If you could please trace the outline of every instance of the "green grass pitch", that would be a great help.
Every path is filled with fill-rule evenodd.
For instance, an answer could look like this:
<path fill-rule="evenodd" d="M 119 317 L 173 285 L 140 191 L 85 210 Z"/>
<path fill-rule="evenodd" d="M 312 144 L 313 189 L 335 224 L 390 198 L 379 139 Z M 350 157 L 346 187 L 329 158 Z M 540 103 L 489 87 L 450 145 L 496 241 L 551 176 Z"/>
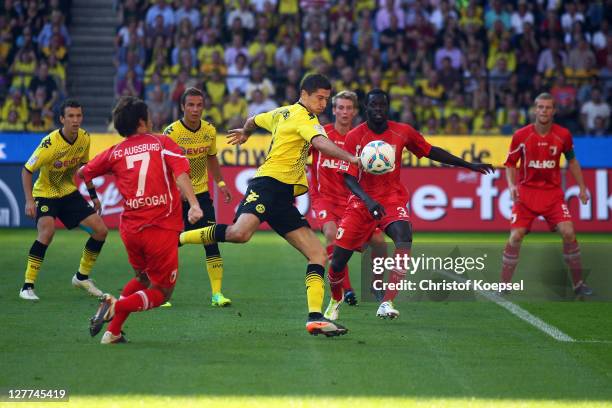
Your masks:
<path fill-rule="evenodd" d="M 225 264 L 224 293 L 234 301 L 232 308 L 214 309 L 209 306 L 210 290 L 203 263 L 203 249 L 193 246 L 180 249 L 180 276 L 172 302 L 174 306 L 131 315 L 125 327 L 131 344 L 106 347 L 88 336 L 88 319 L 98 303 L 70 285 L 87 234 L 60 230 L 49 248 L 36 286 L 41 302 L 29 303 L 18 298 L 27 252 L 35 236 L 34 230 L 0 230 L 0 252 L 2 280 L 0 287 L 0 389 L 5 395 L 8 388 L 64 388 L 70 391 L 69 403 L 23 404 L 16 406 L 145 406 L 246 406 L 352 406 L 479 406 L 612 406 L 612 303 L 599 302 L 557 302 L 521 304 L 523 308 L 578 340 L 574 343 L 558 342 L 491 302 L 412 302 L 400 304 L 401 317 L 394 322 L 375 319 L 376 303 L 364 303 L 354 309 L 343 305 L 340 321 L 350 327 L 349 335 L 339 338 L 310 337 L 304 329 L 306 305 L 304 282 L 305 263 L 300 254 L 272 233 L 258 233 L 248 245 L 221 245 Z M 132 274 L 119 235 L 112 231 L 92 275 L 102 289 L 117 294 Z M 456 239 L 504 243 L 506 234 L 415 234 L 415 241 L 452 242 Z M 581 235 L 579 240 L 612 242 L 610 235 Z M 353 283 L 358 283 L 359 256 L 351 260 Z M 524 243 L 558 239 L 555 235 L 534 235 Z"/>

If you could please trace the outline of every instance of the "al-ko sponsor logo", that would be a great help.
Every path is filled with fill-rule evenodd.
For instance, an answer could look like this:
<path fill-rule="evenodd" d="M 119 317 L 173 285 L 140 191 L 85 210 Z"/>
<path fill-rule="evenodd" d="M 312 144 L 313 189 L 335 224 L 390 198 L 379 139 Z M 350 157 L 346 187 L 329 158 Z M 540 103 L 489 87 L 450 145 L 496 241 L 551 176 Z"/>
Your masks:
<path fill-rule="evenodd" d="M 20 226 L 21 220 L 21 215 L 19 203 L 15 195 L 9 186 L 0 178 L 0 227 L 16 227 Z"/>

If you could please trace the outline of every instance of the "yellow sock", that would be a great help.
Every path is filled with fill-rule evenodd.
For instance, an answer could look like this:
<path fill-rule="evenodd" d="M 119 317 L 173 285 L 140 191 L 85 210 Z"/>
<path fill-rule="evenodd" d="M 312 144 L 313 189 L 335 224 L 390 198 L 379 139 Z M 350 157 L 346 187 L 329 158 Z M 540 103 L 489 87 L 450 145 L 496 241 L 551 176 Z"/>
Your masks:
<path fill-rule="evenodd" d="M 180 234 L 180 241 L 181 245 L 188 244 L 201 244 L 208 245 L 216 243 L 214 238 L 216 225 L 206 227 L 202 228 L 188 231 L 186 231 Z"/>
<path fill-rule="evenodd" d="M 42 264 L 43 260 L 42 258 L 38 258 L 29 254 L 25 274 L 25 283 L 29 283 L 34 284 L 36 280 Z"/>
<path fill-rule="evenodd" d="M 218 256 L 211 256 L 206 258 L 206 266 L 210 282 L 212 293 L 213 294 L 221 292 L 223 273 L 223 261 L 221 257 L 217 255 Z"/>
<path fill-rule="evenodd" d="M 307 301 L 308 305 L 309 313 L 321 312 L 323 303 L 324 295 L 324 280 L 322 276 L 318 273 L 313 271 L 309 271 L 306 276 L 305 283 L 306 283 Z"/>
<path fill-rule="evenodd" d="M 91 272 L 99 254 L 104 243 L 104 241 L 98 241 L 92 238 L 90 238 L 85 245 L 80 262 L 79 269 L 79 273 L 85 275 L 89 275 Z"/>
<path fill-rule="evenodd" d="M 43 244 L 37 240 L 35 240 L 29 252 L 25 274 L 25 283 L 34 284 L 36 280 L 46 253 L 47 245 Z"/>

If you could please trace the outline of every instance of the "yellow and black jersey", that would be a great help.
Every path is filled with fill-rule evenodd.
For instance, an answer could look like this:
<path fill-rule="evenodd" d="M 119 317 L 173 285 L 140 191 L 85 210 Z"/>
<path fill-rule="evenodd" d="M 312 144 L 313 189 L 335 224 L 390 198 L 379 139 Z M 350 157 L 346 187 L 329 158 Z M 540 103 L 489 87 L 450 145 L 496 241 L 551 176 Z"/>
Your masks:
<path fill-rule="evenodd" d="M 170 125 L 164 130 L 164 134 L 168 136 L 180 146 L 183 150 L 190 163 L 190 174 L 195 194 L 203 193 L 208 191 L 208 176 L 207 167 L 209 155 L 213 156 L 217 154 L 216 139 L 216 130 L 214 126 L 205 120 L 201 120 L 199 128 L 194 130 L 188 128 L 182 120 L 178 120 Z"/>
<path fill-rule="evenodd" d="M 327 137 L 325 130 L 320 124 L 316 115 L 309 112 L 300 102 L 289 106 L 284 106 L 262 114 L 255 116 L 255 125 L 271 132 L 272 140 L 265 161 L 257 171 L 255 177 L 269 176 L 285 184 L 293 185 L 294 197 L 308 192 L 308 185 L 305 172 L 305 166 L 311 141 L 315 136 L 322 135 Z"/>
<path fill-rule="evenodd" d="M 64 136 L 61 129 L 57 129 L 44 137 L 25 165 L 26 170 L 33 173 L 39 169 L 40 173 L 33 187 L 33 197 L 58 198 L 63 197 L 77 190 L 74 180 L 75 173 L 81 164 L 85 163 L 89 160 L 90 136 L 86 130 L 79 129 L 77 137 L 71 144 Z"/>

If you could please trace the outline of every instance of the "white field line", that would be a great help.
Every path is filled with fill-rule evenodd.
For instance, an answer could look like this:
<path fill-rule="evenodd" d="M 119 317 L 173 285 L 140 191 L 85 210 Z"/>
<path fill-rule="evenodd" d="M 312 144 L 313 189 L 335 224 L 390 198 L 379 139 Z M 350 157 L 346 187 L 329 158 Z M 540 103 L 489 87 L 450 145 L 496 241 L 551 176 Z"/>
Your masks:
<path fill-rule="evenodd" d="M 515 316 L 524 321 L 558 341 L 565 342 L 576 342 L 576 340 L 559 329 L 547 323 L 541 319 L 533 315 L 516 304 L 491 291 L 479 290 L 475 290 L 478 294 L 495 303 L 499 306 L 505 309 Z M 463 282 L 468 281 L 461 276 L 445 271 L 437 271 L 441 274 L 453 279 Z"/>

